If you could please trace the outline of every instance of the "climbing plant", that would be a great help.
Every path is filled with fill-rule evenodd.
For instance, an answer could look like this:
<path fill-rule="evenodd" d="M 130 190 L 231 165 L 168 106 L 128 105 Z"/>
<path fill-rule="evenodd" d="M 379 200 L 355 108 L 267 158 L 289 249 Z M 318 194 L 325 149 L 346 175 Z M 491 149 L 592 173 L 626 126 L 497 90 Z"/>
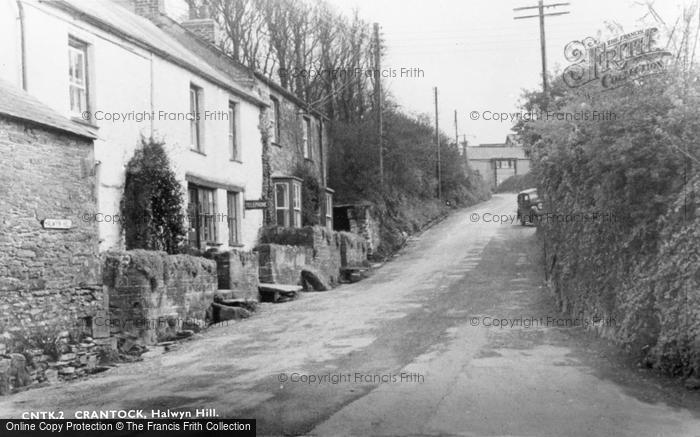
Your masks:
<path fill-rule="evenodd" d="M 324 190 L 314 170 L 307 164 L 303 163 L 298 163 L 293 175 L 303 180 L 302 185 L 302 226 L 311 226 L 319 224 L 320 220 L 320 209 L 324 194 Z"/>
<path fill-rule="evenodd" d="M 124 192 L 121 203 L 122 228 L 125 235 L 126 249 L 164 250 L 169 253 L 178 253 L 186 235 L 183 210 L 183 194 L 182 189 L 172 169 L 162 141 L 151 138 L 142 137 L 140 145 L 127 165 Z"/>

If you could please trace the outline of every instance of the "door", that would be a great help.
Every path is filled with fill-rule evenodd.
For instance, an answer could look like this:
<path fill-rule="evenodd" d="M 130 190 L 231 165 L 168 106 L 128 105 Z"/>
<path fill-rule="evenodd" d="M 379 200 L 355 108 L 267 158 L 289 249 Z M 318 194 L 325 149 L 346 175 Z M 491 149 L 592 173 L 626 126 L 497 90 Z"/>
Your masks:
<path fill-rule="evenodd" d="M 198 191 L 196 187 L 191 184 L 188 187 L 188 205 L 187 205 L 189 229 L 188 230 L 188 245 L 192 248 L 197 249 L 201 249 L 201 240 L 200 236 L 201 220 Z"/>

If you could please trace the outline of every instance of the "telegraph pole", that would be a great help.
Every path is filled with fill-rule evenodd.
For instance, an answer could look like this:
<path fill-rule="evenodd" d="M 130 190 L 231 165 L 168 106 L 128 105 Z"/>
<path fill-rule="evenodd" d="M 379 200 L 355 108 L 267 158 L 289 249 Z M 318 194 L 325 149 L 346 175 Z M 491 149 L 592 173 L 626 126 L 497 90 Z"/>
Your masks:
<path fill-rule="evenodd" d="M 459 147 L 458 136 L 458 123 L 457 110 L 454 110 L 454 116 L 455 134 L 455 143 L 457 147 Z"/>
<path fill-rule="evenodd" d="M 434 87 L 435 114 L 435 139 L 437 150 L 437 170 L 438 192 L 438 199 L 441 200 L 442 198 L 441 183 L 441 167 L 440 148 L 439 127 L 438 96 L 438 88 Z"/>
<path fill-rule="evenodd" d="M 546 103 L 548 100 L 547 65 L 546 56 L 545 21 L 544 16 L 552 16 L 569 14 L 571 12 L 562 12 L 544 13 L 545 8 L 553 8 L 570 5 L 570 2 L 560 3 L 556 3 L 545 5 L 542 0 L 538 0 L 538 5 L 525 7 L 514 8 L 513 11 L 517 11 L 533 9 L 538 9 L 538 15 L 518 16 L 513 18 L 516 20 L 518 19 L 539 18 L 540 41 L 541 49 L 542 78 L 543 84 L 543 91 Z"/>
<path fill-rule="evenodd" d="M 375 88 L 377 112 L 378 137 L 380 182 L 383 186 L 384 179 L 383 158 L 383 117 L 382 98 L 381 75 L 381 47 L 379 35 L 379 23 L 374 22 L 374 33 L 375 51 L 374 55 L 375 59 L 375 66 L 376 70 L 375 75 Z"/>

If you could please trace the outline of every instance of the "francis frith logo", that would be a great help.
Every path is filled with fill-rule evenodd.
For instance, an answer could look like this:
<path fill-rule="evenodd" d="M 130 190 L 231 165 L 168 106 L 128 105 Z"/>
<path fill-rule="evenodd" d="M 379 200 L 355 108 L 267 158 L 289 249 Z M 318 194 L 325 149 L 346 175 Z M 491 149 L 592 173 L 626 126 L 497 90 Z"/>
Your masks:
<path fill-rule="evenodd" d="M 576 88 L 589 84 L 598 84 L 603 90 L 614 89 L 632 80 L 666 71 L 672 53 L 656 47 L 658 32 L 658 28 L 650 28 L 622 35 L 602 42 L 591 37 L 571 42 L 565 46 L 565 57 L 571 64 L 563 71 L 563 80 L 569 87 Z"/>

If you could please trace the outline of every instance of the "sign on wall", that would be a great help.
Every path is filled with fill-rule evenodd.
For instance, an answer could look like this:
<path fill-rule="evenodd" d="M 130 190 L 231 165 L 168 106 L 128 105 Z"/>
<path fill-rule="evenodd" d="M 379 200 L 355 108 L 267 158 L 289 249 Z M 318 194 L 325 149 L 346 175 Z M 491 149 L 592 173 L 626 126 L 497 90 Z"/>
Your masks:
<path fill-rule="evenodd" d="M 72 226 L 72 221 L 68 219 L 45 219 L 41 222 L 44 229 L 70 229 Z"/>
<path fill-rule="evenodd" d="M 245 200 L 245 209 L 266 209 L 267 207 L 267 202 L 264 200 Z"/>

